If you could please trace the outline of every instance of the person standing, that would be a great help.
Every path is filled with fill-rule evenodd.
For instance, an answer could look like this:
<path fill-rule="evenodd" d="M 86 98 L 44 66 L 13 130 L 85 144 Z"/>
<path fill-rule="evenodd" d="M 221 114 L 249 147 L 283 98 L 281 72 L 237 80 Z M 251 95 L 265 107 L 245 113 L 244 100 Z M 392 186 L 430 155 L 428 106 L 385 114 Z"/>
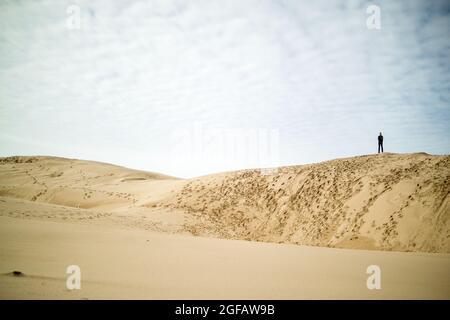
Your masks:
<path fill-rule="evenodd" d="M 385 152 L 383 150 L 383 136 L 381 132 L 380 133 L 378 137 L 378 153 L 380 153 L 380 149 L 381 149 L 381 153 Z"/>

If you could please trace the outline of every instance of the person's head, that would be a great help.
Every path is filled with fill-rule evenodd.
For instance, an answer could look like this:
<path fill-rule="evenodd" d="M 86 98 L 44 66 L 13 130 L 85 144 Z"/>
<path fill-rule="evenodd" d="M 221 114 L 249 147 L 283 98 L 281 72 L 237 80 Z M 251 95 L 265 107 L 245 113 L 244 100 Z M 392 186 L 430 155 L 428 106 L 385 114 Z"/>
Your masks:
<path fill-rule="evenodd" d="M 381 131 L 379 135 L 382 136 L 382 135 Z"/>

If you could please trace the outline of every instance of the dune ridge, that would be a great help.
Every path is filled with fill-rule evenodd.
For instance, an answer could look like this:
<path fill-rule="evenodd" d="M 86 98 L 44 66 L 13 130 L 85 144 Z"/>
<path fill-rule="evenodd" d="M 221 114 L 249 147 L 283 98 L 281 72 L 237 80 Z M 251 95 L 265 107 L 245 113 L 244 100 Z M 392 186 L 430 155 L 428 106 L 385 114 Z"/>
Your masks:
<path fill-rule="evenodd" d="M 14 157 L 0 158 L 0 215 L 33 219 L 51 219 L 93 223 L 112 223 L 128 227 L 172 233 L 182 233 L 219 238 L 343 248 L 450 253 L 450 207 L 449 200 L 450 156 L 436 156 L 423 153 L 405 154 L 386 153 L 333 160 L 315 164 L 275 168 L 268 171 L 256 169 L 214 174 L 186 180 L 97 162 L 51 157 Z"/>

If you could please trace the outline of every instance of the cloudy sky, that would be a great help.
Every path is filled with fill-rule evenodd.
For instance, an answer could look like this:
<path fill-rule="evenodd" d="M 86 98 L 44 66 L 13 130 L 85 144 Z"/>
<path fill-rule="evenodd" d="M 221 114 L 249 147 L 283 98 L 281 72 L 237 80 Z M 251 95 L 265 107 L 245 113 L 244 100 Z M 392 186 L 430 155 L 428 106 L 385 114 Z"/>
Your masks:
<path fill-rule="evenodd" d="M 381 11 L 381 29 L 368 29 L 366 22 L 371 14 L 365 11 L 372 2 L 360 1 L 207 0 L 89 1 L 4 1 L 0 3 L 0 156 L 19 155 L 51 155 L 102 161 L 184 177 L 242 168 L 310 163 L 341 157 L 376 153 L 378 132 L 382 131 L 385 137 L 385 150 L 392 152 L 426 152 L 434 154 L 450 154 L 450 1 L 376 1 Z"/>

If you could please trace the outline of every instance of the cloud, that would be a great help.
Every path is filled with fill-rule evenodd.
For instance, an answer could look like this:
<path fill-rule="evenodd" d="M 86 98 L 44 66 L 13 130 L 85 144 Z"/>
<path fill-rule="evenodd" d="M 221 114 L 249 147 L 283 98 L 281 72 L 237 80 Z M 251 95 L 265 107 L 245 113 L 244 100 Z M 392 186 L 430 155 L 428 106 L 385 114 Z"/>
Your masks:
<path fill-rule="evenodd" d="M 300 1 L 136 1 L 122 2 L 80 1 L 10 1 L 0 3 L 0 153 L 4 155 L 37 152 L 37 145 L 44 143 L 43 152 L 56 155 L 96 159 L 175 175 L 192 176 L 229 169 L 222 163 L 208 160 L 214 154 L 202 153 L 203 161 L 174 168 L 167 159 L 173 157 L 173 136 L 181 130 L 194 131 L 197 125 L 210 130 L 232 130 L 275 129 L 280 135 L 278 165 L 319 161 L 342 156 L 375 152 L 377 132 L 384 131 L 389 152 L 412 152 L 449 153 L 450 50 L 450 9 L 447 1 L 381 2 L 381 30 L 367 30 L 366 25 L 368 2 Z M 67 29 L 67 6 L 75 3 L 81 8 L 81 30 Z M 235 167 L 251 166 L 244 161 L 236 161 Z"/>

